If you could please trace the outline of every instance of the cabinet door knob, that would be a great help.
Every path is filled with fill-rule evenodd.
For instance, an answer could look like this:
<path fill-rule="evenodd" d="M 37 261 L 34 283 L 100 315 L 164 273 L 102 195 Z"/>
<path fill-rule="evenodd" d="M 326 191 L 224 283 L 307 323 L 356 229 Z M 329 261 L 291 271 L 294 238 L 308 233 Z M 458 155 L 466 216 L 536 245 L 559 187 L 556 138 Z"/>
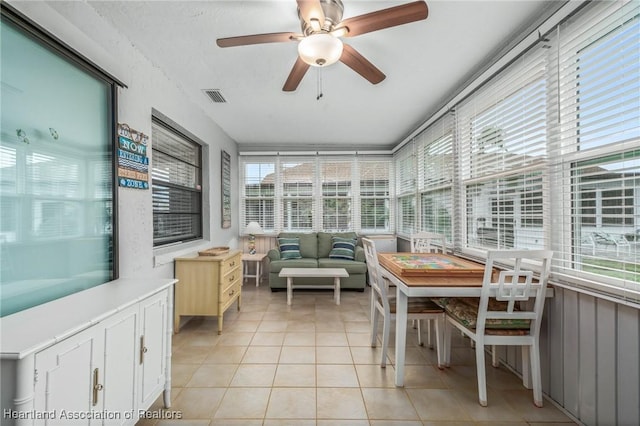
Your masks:
<path fill-rule="evenodd" d="M 144 355 L 147 353 L 148 349 L 145 345 L 145 336 L 141 336 L 140 339 L 140 358 L 139 363 L 142 364 L 144 363 Z"/>

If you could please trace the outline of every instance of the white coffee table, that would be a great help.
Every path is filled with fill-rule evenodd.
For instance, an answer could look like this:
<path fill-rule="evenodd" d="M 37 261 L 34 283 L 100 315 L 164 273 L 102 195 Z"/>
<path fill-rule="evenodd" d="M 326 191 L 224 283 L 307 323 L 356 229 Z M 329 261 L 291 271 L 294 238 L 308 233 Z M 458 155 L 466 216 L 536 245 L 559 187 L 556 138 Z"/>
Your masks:
<path fill-rule="evenodd" d="M 292 301 L 293 288 L 306 288 L 310 289 L 321 288 L 334 288 L 334 298 L 337 305 L 340 305 L 340 278 L 350 276 L 344 268 L 284 268 L 280 271 L 279 276 L 287 278 L 287 305 L 291 305 Z M 293 278 L 304 278 L 302 277 L 313 278 L 323 278 L 330 277 L 334 278 L 334 285 L 307 285 L 293 286 Z"/>

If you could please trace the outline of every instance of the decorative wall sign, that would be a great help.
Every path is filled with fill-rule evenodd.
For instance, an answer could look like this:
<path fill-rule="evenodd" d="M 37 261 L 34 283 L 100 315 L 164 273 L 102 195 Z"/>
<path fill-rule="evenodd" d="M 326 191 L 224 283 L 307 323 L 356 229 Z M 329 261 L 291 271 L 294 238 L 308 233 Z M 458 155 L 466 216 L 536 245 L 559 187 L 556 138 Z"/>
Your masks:
<path fill-rule="evenodd" d="M 230 155 L 223 150 L 221 153 L 221 184 L 222 222 L 222 228 L 229 228 L 231 224 L 231 172 Z"/>
<path fill-rule="evenodd" d="M 148 136 L 143 133 L 132 129 L 125 122 L 118 124 L 118 147 L 117 151 L 118 163 L 118 180 L 119 186 L 123 187 L 141 189 L 149 189 L 149 184 L 148 172 L 149 160 L 147 154 L 147 148 Z"/>

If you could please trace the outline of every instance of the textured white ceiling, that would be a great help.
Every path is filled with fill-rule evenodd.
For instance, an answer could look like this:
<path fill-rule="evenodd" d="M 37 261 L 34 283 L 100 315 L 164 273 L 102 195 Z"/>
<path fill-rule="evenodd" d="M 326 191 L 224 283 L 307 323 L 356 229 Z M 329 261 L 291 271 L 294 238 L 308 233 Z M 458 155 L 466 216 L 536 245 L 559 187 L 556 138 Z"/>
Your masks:
<path fill-rule="evenodd" d="M 318 76 L 314 68 L 310 69 L 295 92 L 286 93 L 281 90 L 297 56 L 297 42 L 245 46 L 221 49 L 214 43 L 217 38 L 260 33 L 300 31 L 295 0 L 276 1 L 120 1 L 88 2 L 100 15 L 131 40 L 144 55 L 167 74 L 198 105 L 245 150 L 257 149 L 274 150 L 344 149 L 349 150 L 388 149 L 394 146 L 451 98 L 476 71 L 541 17 L 556 9 L 562 2 L 537 0 L 465 1 L 427 1 L 430 16 L 425 20 L 350 38 L 345 40 L 387 75 L 386 80 L 375 86 L 340 62 L 322 70 L 323 97 L 316 101 Z M 367 1 L 343 0 L 346 18 L 405 3 L 410 1 Z M 226 104 L 214 104 L 203 94 L 202 89 L 220 89 L 227 100 Z"/>

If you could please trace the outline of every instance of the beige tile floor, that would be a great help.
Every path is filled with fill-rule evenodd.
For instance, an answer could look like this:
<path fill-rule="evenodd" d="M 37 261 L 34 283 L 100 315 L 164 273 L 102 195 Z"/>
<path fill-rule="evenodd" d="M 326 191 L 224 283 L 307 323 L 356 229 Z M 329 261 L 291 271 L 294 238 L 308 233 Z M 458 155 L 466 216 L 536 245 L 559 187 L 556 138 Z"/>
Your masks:
<path fill-rule="evenodd" d="M 381 349 L 370 347 L 369 292 L 342 291 L 340 307 L 334 304 L 331 291 L 295 291 L 292 306 L 286 306 L 286 292 L 270 292 L 267 282 L 256 288 L 247 282 L 244 286 L 240 313 L 234 306 L 225 314 L 223 335 L 217 335 L 217 320 L 213 318 L 193 318 L 174 336 L 172 368 L 172 408 L 161 411 L 161 397 L 147 413 L 156 419 L 141 419 L 137 426 L 196 425 L 200 426 L 237 425 L 318 425 L 371 426 L 464 425 L 532 425 L 575 424 L 549 401 L 540 409 L 533 405 L 531 391 L 523 388 L 519 378 L 504 368 L 487 367 L 489 407 L 478 406 L 474 355 L 468 340 L 455 336 L 451 369 L 437 369 L 435 350 L 417 345 L 416 330 L 408 328 L 405 388 L 395 388 L 393 338 L 389 352 L 389 363 L 385 369 L 379 367 Z"/>

